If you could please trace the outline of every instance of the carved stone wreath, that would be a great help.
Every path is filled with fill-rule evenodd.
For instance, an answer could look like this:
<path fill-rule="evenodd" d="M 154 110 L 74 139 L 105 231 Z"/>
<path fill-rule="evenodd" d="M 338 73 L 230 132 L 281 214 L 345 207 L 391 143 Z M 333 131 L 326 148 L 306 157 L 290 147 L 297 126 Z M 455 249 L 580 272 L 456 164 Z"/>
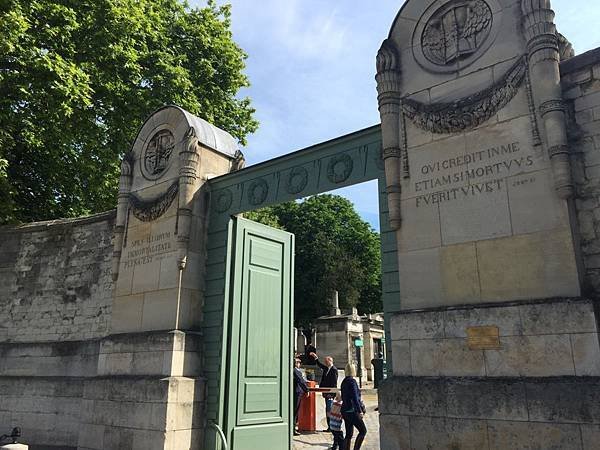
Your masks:
<path fill-rule="evenodd" d="M 157 132 L 152 138 L 144 150 L 140 161 L 142 174 L 146 179 L 155 180 L 161 177 L 167 170 L 170 164 L 172 155 L 174 148 L 174 137 L 171 131 L 165 129 Z"/>
<path fill-rule="evenodd" d="M 214 204 L 214 210 L 219 213 L 223 213 L 227 211 L 231 207 L 233 200 L 233 194 L 229 189 L 225 189 L 217 193 Z"/>
<path fill-rule="evenodd" d="M 403 112 L 417 127 L 437 134 L 460 132 L 477 127 L 491 118 L 515 96 L 527 73 L 527 62 L 525 58 L 520 58 L 500 81 L 489 87 L 472 95 L 448 103 L 426 104 L 409 99 L 404 99 L 402 104 Z"/>
<path fill-rule="evenodd" d="M 146 222 L 152 221 L 157 219 L 165 213 L 168 209 L 177 195 L 179 188 L 179 182 L 174 182 L 165 193 L 153 199 L 147 200 L 143 200 L 134 194 L 131 194 L 130 199 L 130 205 L 131 211 L 136 218 L 141 221 Z"/>
<path fill-rule="evenodd" d="M 308 171 L 303 167 L 298 166 L 292 169 L 289 174 L 287 181 L 287 192 L 290 194 L 297 194 L 303 191 L 306 187 L 308 183 Z"/>
<path fill-rule="evenodd" d="M 327 176 L 330 182 L 337 184 L 346 181 L 350 176 L 353 170 L 353 161 L 351 157 L 347 154 L 341 154 L 336 156 L 335 156 L 330 159 L 327 168 Z"/>
<path fill-rule="evenodd" d="M 252 205 L 259 205 L 263 203 L 266 199 L 268 194 L 269 187 L 267 182 L 263 179 L 253 180 L 248 189 L 248 202 Z"/>

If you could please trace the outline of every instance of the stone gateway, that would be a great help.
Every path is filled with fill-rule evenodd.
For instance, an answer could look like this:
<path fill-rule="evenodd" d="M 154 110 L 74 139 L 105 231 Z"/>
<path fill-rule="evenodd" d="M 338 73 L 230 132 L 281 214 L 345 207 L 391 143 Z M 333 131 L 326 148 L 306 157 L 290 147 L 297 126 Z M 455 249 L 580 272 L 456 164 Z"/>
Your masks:
<path fill-rule="evenodd" d="M 378 180 L 382 249 L 382 280 L 387 378 L 379 388 L 381 450 L 428 449 L 597 449 L 600 433 L 600 48 L 575 57 L 568 40 L 557 31 L 549 0 L 407 0 L 376 56 L 377 97 L 382 124 L 247 168 L 232 136 L 176 106 L 165 106 L 146 119 L 122 163 L 117 209 L 90 217 L 0 228 L 0 426 L 8 431 L 18 425 L 31 449 L 92 450 L 116 449 L 199 450 L 292 450 L 291 371 L 294 236 L 244 219 L 242 213 L 370 180 Z"/>

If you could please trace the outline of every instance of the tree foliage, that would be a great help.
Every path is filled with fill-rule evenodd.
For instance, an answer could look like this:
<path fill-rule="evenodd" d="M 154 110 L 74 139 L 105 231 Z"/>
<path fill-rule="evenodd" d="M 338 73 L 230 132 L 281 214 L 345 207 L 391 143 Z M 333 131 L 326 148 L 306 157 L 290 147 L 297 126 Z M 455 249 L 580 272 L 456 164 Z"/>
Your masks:
<path fill-rule="evenodd" d="M 245 54 L 233 41 L 230 29 L 230 6 L 219 6 L 212 0 L 203 8 L 190 8 L 179 0 L 2 0 L 0 4 L 0 160 L 7 161 L 6 176 L 0 176 L 0 221 L 27 221 L 79 215 L 115 207 L 120 156 L 128 151 L 142 120 L 163 104 L 177 104 L 228 131 L 243 143 L 246 136 L 257 128 L 249 98 L 237 98 L 239 89 L 249 84 L 244 71 Z"/>
<path fill-rule="evenodd" d="M 357 306 L 361 313 L 378 312 L 382 310 L 381 295 L 381 263 L 380 236 L 372 227 L 359 216 L 351 202 L 337 195 L 326 194 L 312 197 L 302 202 L 290 202 L 244 214 L 247 218 L 291 232 L 296 236 L 295 279 L 295 325 L 309 326 L 315 318 L 329 313 L 329 302 L 334 290 L 338 290 L 342 309 Z"/>

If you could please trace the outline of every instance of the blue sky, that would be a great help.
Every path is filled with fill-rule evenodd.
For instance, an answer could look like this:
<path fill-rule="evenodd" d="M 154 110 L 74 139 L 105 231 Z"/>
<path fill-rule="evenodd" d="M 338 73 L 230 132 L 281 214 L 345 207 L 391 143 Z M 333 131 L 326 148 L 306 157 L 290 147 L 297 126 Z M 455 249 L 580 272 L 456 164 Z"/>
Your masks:
<path fill-rule="evenodd" d="M 392 22 L 402 4 L 403 0 L 229 0 L 233 7 L 232 26 L 235 40 L 248 53 L 247 70 L 252 86 L 240 93 L 251 97 L 261 125 L 258 131 L 249 138 L 247 146 L 243 150 L 250 165 L 379 123 L 374 76 L 375 56 L 380 44 L 387 35 Z M 600 3 L 596 0 L 554 0 L 552 4 L 556 14 L 556 22 L 560 31 L 569 38 L 578 54 L 600 46 Z M 372 182 L 336 191 L 353 201 L 361 215 L 378 230 L 378 209 L 376 183 Z M 203 0 L 190 0 L 191 5 L 197 6 L 205 4 Z"/>

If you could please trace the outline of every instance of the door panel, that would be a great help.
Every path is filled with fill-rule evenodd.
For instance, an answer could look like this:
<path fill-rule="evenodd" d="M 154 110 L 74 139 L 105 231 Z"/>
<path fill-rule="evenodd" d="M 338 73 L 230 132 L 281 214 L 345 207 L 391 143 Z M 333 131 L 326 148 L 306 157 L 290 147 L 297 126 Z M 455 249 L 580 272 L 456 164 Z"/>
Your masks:
<path fill-rule="evenodd" d="M 233 450 L 254 450 L 258 448 L 269 450 L 285 450 L 291 447 L 291 341 L 293 261 L 293 235 L 247 220 L 235 218 L 232 248 L 232 276 L 230 286 L 230 352 L 227 370 L 228 386 L 226 398 L 226 434 Z"/>

